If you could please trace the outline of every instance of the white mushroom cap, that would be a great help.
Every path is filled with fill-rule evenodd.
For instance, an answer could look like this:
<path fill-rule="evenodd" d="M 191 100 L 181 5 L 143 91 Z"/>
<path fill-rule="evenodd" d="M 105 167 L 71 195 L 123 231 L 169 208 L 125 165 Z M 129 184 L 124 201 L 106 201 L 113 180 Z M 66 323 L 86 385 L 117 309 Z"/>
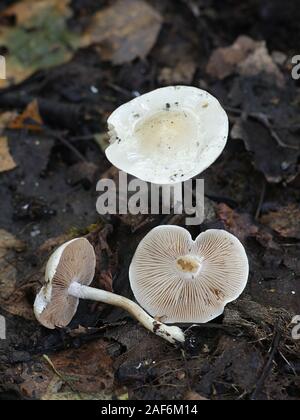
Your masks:
<path fill-rule="evenodd" d="M 187 181 L 205 170 L 220 156 L 227 142 L 229 127 L 227 115 L 216 98 L 207 92 L 194 87 L 180 86 L 173 86 L 156 90 L 134 99 L 114 111 L 108 120 L 111 144 L 106 150 L 107 157 L 114 166 L 142 180 L 156 184 L 170 184 Z"/>
<path fill-rule="evenodd" d="M 57 327 L 65 327 L 70 323 L 77 310 L 79 299 L 71 296 L 68 293 L 71 283 L 76 282 L 85 285 L 90 285 L 95 275 L 96 259 L 94 249 L 87 239 L 83 238 L 78 238 L 66 243 L 55 251 L 49 260 L 46 269 L 46 275 L 45 279 L 46 283 L 37 296 L 34 305 L 35 316 L 41 324 L 50 329 Z"/>
<path fill-rule="evenodd" d="M 186 229 L 175 226 L 160 226 L 152 230 L 140 243 L 133 259 L 130 269 L 130 283 L 136 299 L 141 306 L 154 317 L 158 317 L 165 323 L 206 323 L 222 314 L 226 305 L 240 296 L 246 286 L 249 274 L 249 268 L 248 259 L 244 247 L 236 237 L 223 230 L 209 230 L 199 235 L 194 242 Z"/>

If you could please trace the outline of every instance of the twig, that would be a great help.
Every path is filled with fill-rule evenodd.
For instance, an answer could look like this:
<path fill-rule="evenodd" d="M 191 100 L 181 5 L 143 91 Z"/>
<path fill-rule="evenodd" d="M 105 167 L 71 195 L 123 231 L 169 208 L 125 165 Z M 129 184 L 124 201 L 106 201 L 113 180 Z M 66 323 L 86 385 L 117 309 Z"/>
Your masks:
<path fill-rule="evenodd" d="M 287 359 L 282 352 L 279 351 L 279 353 L 282 358 L 290 368 L 295 376 L 297 376 L 297 373 L 294 367 L 293 366 Z"/>
<path fill-rule="evenodd" d="M 44 129 L 46 133 L 53 137 L 57 140 L 59 141 L 71 151 L 72 151 L 74 155 L 76 155 L 78 159 L 84 162 L 87 162 L 86 158 L 77 150 L 77 148 L 72 145 L 69 141 L 59 134 L 58 133 L 51 130 L 45 126 L 43 126 Z"/>
<path fill-rule="evenodd" d="M 206 324 L 194 324 L 185 330 L 185 333 L 189 332 L 191 329 L 196 328 L 211 329 L 227 331 L 228 330 L 235 330 L 239 328 L 238 326 L 230 325 L 225 325 L 210 323 Z"/>
<path fill-rule="evenodd" d="M 263 184 L 261 192 L 258 206 L 256 212 L 255 216 L 255 220 L 258 221 L 259 218 L 261 213 L 262 208 L 265 198 L 266 193 L 267 183 L 265 179 L 263 179 Z"/>
<path fill-rule="evenodd" d="M 263 124 L 269 131 L 271 135 L 275 140 L 279 146 L 284 148 L 288 148 L 299 151 L 299 147 L 298 146 L 290 145 L 286 144 L 280 137 L 274 129 L 271 124 L 268 116 L 262 113 L 252 113 L 254 114 L 249 114 L 250 117 L 257 120 L 259 122 Z"/>
<path fill-rule="evenodd" d="M 127 97 L 131 97 L 134 95 L 129 90 L 119 86 L 114 83 L 108 82 L 107 85 L 109 87 L 118 93 L 120 93 L 126 96 Z"/>
<path fill-rule="evenodd" d="M 277 353 L 281 338 L 281 334 L 279 330 L 278 329 L 278 323 L 276 327 L 275 326 L 275 331 L 273 341 L 270 350 L 270 355 L 268 359 L 267 363 L 266 363 L 261 376 L 256 385 L 254 392 L 252 393 L 251 400 L 256 400 L 265 383 L 266 380 L 271 371 L 273 363 L 276 353 Z"/>
<path fill-rule="evenodd" d="M 186 383 L 189 391 L 192 391 L 192 388 L 191 377 L 187 361 L 186 356 L 184 349 L 181 349 L 181 353 L 184 365 L 184 368 L 186 376 Z"/>
<path fill-rule="evenodd" d="M 280 137 L 270 122 L 270 118 L 268 115 L 261 113 L 249 113 L 240 109 L 237 108 L 225 107 L 226 111 L 240 116 L 245 115 L 243 116 L 247 119 L 248 117 L 257 121 L 261 123 L 270 133 L 272 137 L 280 147 L 299 151 L 299 147 L 297 146 L 286 144 Z"/>
<path fill-rule="evenodd" d="M 47 362 L 53 371 L 62 381 L 68 385 L 72 392 L 77 394 L 80 399 L 81 399 L 81 396 L 79 392 L 72 386 L 71 382 L 58 371 L 51 360 L 47 355 L 43 355 L 43 359 Z"/>

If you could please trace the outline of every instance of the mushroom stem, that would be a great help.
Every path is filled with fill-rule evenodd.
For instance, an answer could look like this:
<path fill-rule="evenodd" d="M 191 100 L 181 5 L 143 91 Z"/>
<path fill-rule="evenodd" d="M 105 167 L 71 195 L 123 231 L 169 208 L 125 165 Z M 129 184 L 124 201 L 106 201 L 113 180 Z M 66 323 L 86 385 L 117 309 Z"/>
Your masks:
<path fill-rule="evenodd" d="M 173 326 L 168 326 L 154 319 L 147 313 L 136 303 L 122 296 L 99 289 L 97 289 L 82 285 L 77 282 L 73 282 L 70 286 L 68 292 L 70 296 L 81 299 L 97 301 L 119 307 L 127 312 L 144 326 L 145 328 L 173 344 L 177 342 L 183 343 L 186 340 L 183 332 L 179 327 Z"/>

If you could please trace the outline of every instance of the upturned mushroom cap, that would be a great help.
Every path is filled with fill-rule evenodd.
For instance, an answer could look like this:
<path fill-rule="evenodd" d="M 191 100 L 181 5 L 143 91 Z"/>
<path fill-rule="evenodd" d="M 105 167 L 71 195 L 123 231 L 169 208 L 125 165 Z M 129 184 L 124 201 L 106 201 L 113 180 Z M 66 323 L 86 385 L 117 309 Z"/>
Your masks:
<path fill-rule="evenodd" d="M 219 316 L 223 313 L 226 304 L 237 299 L 246 287 L 249 274 L 249 268 L 248 259 L 244 247 L 236 237 L 223 230 L 209 230 L 199 235 L 197 239 L 193 241 L 189 232 L 183 228 L 175 226 L 160 226 L 152 230 L 140 243 L 133 259 L 130 269 L 130 283 L 136 299 L 140 305 L 154 317 L 158 317 L 165 323 L 206 323 Z"/>
<path fill-rule="evenodd" d="M 94 277 L 95 272 L 96 260 L 94 249 L 87 239 L 83 238 L 77 238 L 63 245 L 55 251 L 49 260 L 46 269 L 46 274 L 45 279 L 46 283 L 37 296 L 34 305 L 35 316 L 40 323 L 47 328 L 52 329 L 56 327 L 65 327 L 70 323 L 77 310 L 79 299 L 73 297 L 68 295 L 68 290 L 72 282 L 75 281 L 83 285 L 90 285 Z"/>
<path fill-rule="evenodd" d="M 209 167 L 221 154 L 227 142 L 229 126 L 227 115 L 216 98 L 207 92 L 194 87 L 180 86 L 173 86 L 155 90 L 133 100 L 118 108 L 109 118 L 108 122 L 111 144 L 106 151 L 107 157 L 114 166 L 142 180 L 156 184 L 171 184 L 185 181 L 199 174 Z"/>

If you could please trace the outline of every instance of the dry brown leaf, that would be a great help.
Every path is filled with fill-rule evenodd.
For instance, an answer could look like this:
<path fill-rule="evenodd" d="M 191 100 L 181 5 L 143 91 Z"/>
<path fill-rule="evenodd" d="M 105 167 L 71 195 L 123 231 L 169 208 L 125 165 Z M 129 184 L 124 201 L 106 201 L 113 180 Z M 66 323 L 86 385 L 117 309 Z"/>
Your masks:
<path fill-rule="evenodd" d="M 242 62 L 238 66 L 238 70 L 239 74 L 246 77 L 250 77 L 255 76 L 261 73 L 265 73 L 274 79 L 276 83 L 279 87 L 283 87 L 284 83 L 284 77 L 277 65 L 273 60 L 267 49 L 265 42 L 261 42 L 259 46 Z"/>
<path fill-rule="evenodd" d="M 67 350 L 53 355 L 49 358 L 55 369 L 59 373 L 59 377 L 45 360 L 41 359 L 38 363 L 40 369 L 34 369 L 31 367 L 25 367 L 21 375 L 23 382 L 21 386 L 21 392 L 25 397 L 50 400 L 54 398 L 57 399 L 84 399 L 88 394 L 90 399 L 99 397 L 101 392 L 102 397 L 112 397 L 114 380 L 112 359 L 107 352 L 108 343 L 101 339 L 77 349 Z"/>
<path fill-rule="evenodd" d="M 300 206 L 295 204 L 291 204 L 287 206 L 282 208 L 277 211 L 271 212 L 261 217 L 261 223 L 262 223 L 268 226 L 280 235 L 285 238 L 289 238 L 300 239 Z"/>
<path fill-rule="evenodd" d="M 30 320 L 34 319 L 33 311 L 31 303 L 27 300 L 27 295 L 32 292 L 33 286 L 38 283 L 38 279 L 33 279 L 24 286 L 17 286 L 17 276 L 18 272 L 17 267 L 17 259 L 16 252 L 20 252 L 24 251 L 26 246 L 25 243 L 17 239 L 10 233 L 4 230 L 0 229 L 0 304 L 2 309 L 13 315 L 17 315 Z M 43 274 L 37 272 L 35 276 L 40 279 Z"/>
<path fill-rule="evenodd" d="M 236 236 L 243 242 L 249 237 L 257 236 L 258 232 L 258 228 L 252 221 L 250 215 L 246 214 L 242 214 L 235 211 L 225 204 L 222 203 L 217 206 L 218 217 L 222 220 L 226 227 L 230 232 Z"/>
<path fill-rule="evenodd" d="M 8 111 L 1 114 L 0 115 L 0 136 L 1 136 L 3 132 L 8 126 L 17 116 L 18 115 L 17 112 L 13 111 Z M 1 89 L 1 85 L 0 87 Z"/>
<path fill-rule="evenodd" d="M 21 82 L 38 70 L 59 65 L 69 60 L 72 56 L 72 46 L 75 50 L 80 44 L 78 35 L 68 29 L 66 21 L 72 14 L 72 10 L 69 6 L 71 0 L 22 0 L 0 12 L 0 18 L 11 20 L 16 25 L 1 25 L 0 30 L 1 45 L 5 47 L 6 69 L 6 80 L 0 80 L 0 87 L 6 87 Z"/>
<path fill-rule="evenodd" d="M 57 237 L 48 239 L 38 248 L 37 253 L 39 255 L 46 255 L 52 253 L 55 249 L 74 238 L 75 237 L 71 234 L 67 233 L 68 234 L 63 234 Z"/>
<path fill-rule="evenodd" d="M 245 60 L 248 55 L 255 50 L 255 49 L 260 43 L 254 41 L 250 38 L 246 36 L 239 36 L 232 46 L 227 47 L 223 48 L 217 48 L 212 54 L 210 58 L 206 69 L 208 74 L 221 80 L 229 76 L 234 73 L 238 64 Z"/>
<path fill-rule="evenodd" d="M 188 391 L 186 395 L 185 395 L 183 399 L 189 401 L 197 401 L 195 400 L 203 401 L 207 401 L 209 400 L 205 397 L 196 392 L 192 391 Z"/>
<path fill-rule="evenodd" d="M 236 41 L 231 46 L 217 49 L 213 52 L 209 60 L 206 71 L 213 77 L 221 80 L 235 73 L 238 73 L 244 76 L 255 76 L 261 73 L 265 73 L 274 78 L 276 83 L 281 87 L 284 82 L 284 78 L 278 67 L 269 53 L 265 41 L 257 42 L 246 36 L 243 35 L 238 37 Z"/>
<path fill-rule="evenodd" d="M 12 295 L 14 291 L 16 286 L 16 282 L 17 270 L 15 264 L 15 255 L 14 251 L 21 252 L 25 247 L 24 243 L 15 238 L 12 234 L 4 230 L 0 229 L 0 304 L 4 303 Z"/>
<path fill-rule="evenodd" d="M 25 129 L 31 131 L 41 131 L 42 129 L 43 121 L 40 114 L 38 102 L 36 99 L 30 103 L 29 103 L 21 115 L 17 116 L 14 120 L 9 123 L 8 128 L 18 130 Z"/>
<path fill-rule="evenodd" d="M 34 284 L 31 279 L 29 284 L 21 287 L 14 287 L 13 292 L 8 299 L 2 302 L 0 301 L 1 306 L 4 310 L 12 315 L 18 316 L 31 321 L 35 321 L 36 319 L 34 315 L 33 308 L 33 303 L 28 298 L 28 296 L 34 296 L 38 293 L 38 289 L 37 285 L 42 284 L 41 281 L 44 277 L 44 273 L 38 273 L 34 276 L 39 278 L 40 282 L 38 284 L 37 280 Z"/>
<path fill-rule="evenodd" d="M 0 13 L 0 17 L 5 17 L 14 16 L 16 20 L 17 26 L 25 23 L 34 16 L 35 16 L 44 11 L 45 9 L 55 7 L 60 14 L 66 16 L 70 16 L 70 11 L 69 7 L 70 0 L 22 0 L 22 1 L 12 5 Z"/>
<path fill-rule="evenodd" d="M 15 169 L 17 165 L 11 155 L 9 150 L 8 141 L 7 137 L 0 137 L 0 173 L 3 172 L 9 171 Z"/>
<path fill-rule="evenodd" d="M 83 45 L 98 44 L 100 48 L 101 55 L 105 60 L 110 60 L 115 64 L 122 64 L 133 60 L 138 57 L 145 58 L 154 45 L 162 25 L 162 17 L 149 5 L 143 1 L 139 0 L 119 0 L 111 6 L 102 11 L 98 12 L 94 17 L 90 26 L 85 33 L 83 39 Z"/>
<path fill-rule="evenodd" d="M 159 83 L 165 85 L 174 85 L 182 83 L 188 85 L 192 83 L 197 67 L 195 62 L 192 60 L 185 60 L 180 62 L 174 67 L 164 67 L 161 71 L 158 77 Z"/>

